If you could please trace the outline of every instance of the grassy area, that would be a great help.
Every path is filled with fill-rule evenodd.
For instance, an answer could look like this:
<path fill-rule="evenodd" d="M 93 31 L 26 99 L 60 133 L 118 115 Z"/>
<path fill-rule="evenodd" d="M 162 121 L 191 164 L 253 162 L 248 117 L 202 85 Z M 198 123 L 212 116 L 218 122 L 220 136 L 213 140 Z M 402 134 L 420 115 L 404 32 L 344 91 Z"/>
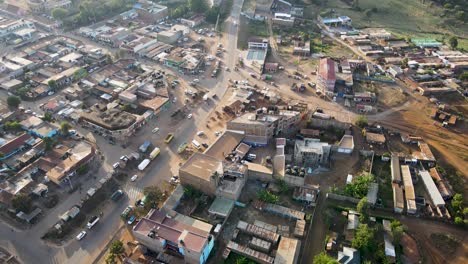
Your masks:
<path fill-rule="evenodd" d="M 251 36 L 256 36 L 268 38 L 269 36 L 267 25 L 264 21 L 249 21 L 248 26 L 247 24 L 248 35 Z"/>
<path fill-rule="evenodd" d="M 373 169 L 372 173 L 375 175 L 377 183 L 379 184 L 379 192 L 378 196 L 382 201 L 383 205 L 386 207 L 392 207 L 393 197 L 393 192 L 391 186 L 391 178 L 390 163 L 381 161 L 380 158 L 374 158 Z"/>
<path fill-rule="evenodd" d="M 364 0 L 359 1 L 359 10 L 353 9 L 341 0 L 328 0 L 325 5 L 325 8 L 335 10 L 336 14 L 349 16 L 353 21 L 353 25 L 357 28 L 373 27 L 384 28 L 398 35 L 403 36 L 432 37 L 441 40 L 444 36 L 455 35 L 459 37 L 459 48 L 468 49 L 468 27 L 460 21 L 458 21 L 448 15 L 444 16 L 444 10 L 440 7 L 436 5 L 430 6 L 431 1 L 427 1 L 423 4 L 421 0 L 388 0 L 384 1 Z M 373 10 L 375 11 L 370 12 L 370 16 L 366 16 L 366 10 Z"/>
<path fill-rule="evenodd" d="M 244 0 L 244 2 L 242 8 L 242 12 L 249 11 L 255 11 L 256 5 L 256 1 L 254 0 Z"/>

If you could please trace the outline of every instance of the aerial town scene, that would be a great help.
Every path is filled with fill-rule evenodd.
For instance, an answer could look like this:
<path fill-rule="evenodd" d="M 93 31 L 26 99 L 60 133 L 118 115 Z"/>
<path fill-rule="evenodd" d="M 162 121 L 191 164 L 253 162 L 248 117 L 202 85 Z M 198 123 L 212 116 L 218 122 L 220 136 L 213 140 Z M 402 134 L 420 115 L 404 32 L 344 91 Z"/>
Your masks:
<path fill-rule="evenodd" d="M 466 0 L 49 0 L 0 0 L 0 264 L 135 264 L 139 263 L 196 264 L 388 264 L 459 264 L 468 263 L 468 6 Z"/>

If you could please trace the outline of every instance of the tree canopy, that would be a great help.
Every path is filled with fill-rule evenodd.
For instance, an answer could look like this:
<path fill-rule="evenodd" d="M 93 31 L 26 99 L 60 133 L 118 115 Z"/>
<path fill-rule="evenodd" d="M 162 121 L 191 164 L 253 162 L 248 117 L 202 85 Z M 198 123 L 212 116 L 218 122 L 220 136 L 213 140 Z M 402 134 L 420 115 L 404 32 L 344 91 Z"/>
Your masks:
<path fill-rule="evenodd" d="M 65 121 L 61 123 L 60 126 L 60 130 L 63 134 L 67 135 L 69 131 L 72 127 L 68 122 Z"/>
<path fill-rule="evenodd" d="M 339 262 L 335 259 L 329 256 L 324 252 L 321 252 L 321 253 L 315 256 L 314 255 L 313 263 L 316 264 L 339 264 Z"/>
<path fill-rule="evenodd" d="M 374 241 L 375 229 L 371 228 L 366 224 L 360 224 L 356 231 L 355 237 L 352 241 L 352 247 L 358 249 L 362 252 L 368 252 L 375 248 L 375 246 L 376 246 Z"/>
<path fill-rule="evenodd" d="M 110 248 L 109 250 L 110 254 L 119 255 L 123 253 L 124 251 L 123 242 L 119 240 L 116 240 L 111 243 Z"/>
<path fill-rule="evenodd" d="M 148 186 L 146 187 L 145 187 L 143 192 L 147 198 L 146 197 L 146 201 L 144 205 L 145 209 L 149 210 L 150 209 L 157 205 L 157 204 L 163 200 L 163 192 L 156 186 Z"/>
<path fill-rule="evenodd" d="M 453 36 L 449 38 L 449 44 L 452 49 L 456 49 L 458 45 L 458 39 L 454 36 Z"/>
<path fill-rule="evenodd" d="M 68 11 L 66 9 L 62 8 L 56 8 L 52 10 L 51 14 L 54 19 L 59 20 L 63 20 L 68 15 Z"/>
<path fill-rule="evenodd" d="M 30 196 L 25 194 L 18 194 L 14 196 L 12 200 L 12 206 L 18 211 L 22 211 L 26 213 L 30 212 L 32 208 L 32 200 Z"/>
<path fill-rule="evenodd" d="M 367 197 L 365 197 L 361 199 L 357 205 L 357 211 L 359 214 L 359 219 L 361 223 L 366 223 L 369 219 L 369 208 L 368 201 Z"/>
<path fill-rule="evenodd" d="M 355 123 L 356 125 L 357 126 L 363 128 L 367 126 L 368 124 L 368 120 L 367 116 L 361 115 L 359 115 Z"/>
<path fill-rule="evenodd" d="M 367 194 L 368 188 L 371 182 L 373 182 L 374 178 L 373 174 L 365 173 L 355 178 L 355 180 L 349 184 L 345 186 L 345 191 L 344 189 L 345 194 L 351 196 L 355 198 L 360 199 L 366 196 Z"/>
<path fill-rule="evenodd" d="M 20 106 L 21 100 L 18 96 L 8 96 L 7 98 L 7 102 L 8 106 L 15 108 L 18 108 L 19 104 Z"/>

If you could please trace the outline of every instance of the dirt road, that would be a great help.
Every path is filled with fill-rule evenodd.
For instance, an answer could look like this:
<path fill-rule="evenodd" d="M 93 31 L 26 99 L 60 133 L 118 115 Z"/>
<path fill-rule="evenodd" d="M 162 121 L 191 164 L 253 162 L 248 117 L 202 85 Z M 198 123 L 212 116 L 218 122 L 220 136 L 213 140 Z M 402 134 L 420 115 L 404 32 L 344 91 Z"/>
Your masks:
<path fill-rule="evenodd" d="M 455 227 L 455 226 L 434 221 L 425 220 L 417 218 L 410 218 L 402 217 L 400 220 L 403 225 L 407 226 L 408 232 L 416 238 L 420 245 L 422 250 L 421 254 L 424 258 L 423 262 L 426 263 L 442 264 L 449 263 L 468 263 L 468 257 L 466 253 L 468 249 L 468 231 Z M 442 252 L 432 240 L 430 236 L 435 233 L 449 234 L 460 241 L 461 245 L 453 255 L 449 255 L 445 252 Z"/>

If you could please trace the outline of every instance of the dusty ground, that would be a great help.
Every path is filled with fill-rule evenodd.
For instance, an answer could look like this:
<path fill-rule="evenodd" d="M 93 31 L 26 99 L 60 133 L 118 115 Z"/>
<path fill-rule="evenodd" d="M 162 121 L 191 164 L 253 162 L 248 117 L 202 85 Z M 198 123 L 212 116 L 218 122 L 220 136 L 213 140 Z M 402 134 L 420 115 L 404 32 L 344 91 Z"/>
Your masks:
<path fill-rule="evenodd" d="M 418 263 L 421 259 L 421 255 L 419 251 L 417 242 L 409 235 L 405 233 L 402 237 L 400 242 L 403 248 L 403 252 L 404 254 L 403 258 L 406 263 Z"/>
<path fill-rule="evenodd" d="M 448 164 L 454 167 L 460 174 L 464 176 L 462 180 L 462 184 L 465 195 L 467 191 L 466 186 L 466 177 L 468 177 L 468 171 L 466 166 L 468 159 L 468 140 L 466 136 L 468 130 L 463 123 L 458 124 L 454 129 L 447 129 L 434 125 L 434 121 L 428 115 L 432 106 L 427 103 L 427 98 L 420 98 L 420 102 L 415 102 L 406 109 L 390 114 L 384 118 L 376 121 L 372 116 L 368 116 L 370 120 L 375 121 L 383 125 L 384 127 L 396 129 L 402 132 L 423 137 L 430 146 L 438 162 L 443 165 Z"/>
<path fill-rule="evenodd" d="M 408 218 L 399 220 L 408 228 L 408 232 L 416 238 L 420 245 L 422 250 L 421 254 L 424 258 L 423 263 L 432 263 L 436 264 L 449 263 L 468 263 L 468 235 L 467 231 L 453 226 L 438 222 L 412 218 Z M 449 234 L 461 241 L 461 244 L 453 255 L 449 255 L 445 252 L 441 251 L 430 237 L 430 234 L 438 233 Z"/>

